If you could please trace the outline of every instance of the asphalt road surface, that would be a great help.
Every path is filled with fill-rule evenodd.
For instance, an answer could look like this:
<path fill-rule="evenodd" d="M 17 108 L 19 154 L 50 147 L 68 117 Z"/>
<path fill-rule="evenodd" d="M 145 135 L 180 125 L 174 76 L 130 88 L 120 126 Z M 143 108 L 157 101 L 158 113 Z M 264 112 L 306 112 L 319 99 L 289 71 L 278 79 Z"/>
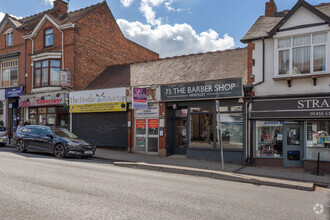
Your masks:
<path fill-rule="evenodd" d="M 318 189 L 314 192 L 310 192 L 217 180 L 208 178 L 165 173 L 117 167 L 109 161 L 94 159 L 83 160 L 77 158 L 57 159 L 50 155 L 31 153 L 20 154 L 9 148 L 0 148 L 0 219 L 155 219 L 325 219 L 329 220 L 329 189 Z"/>

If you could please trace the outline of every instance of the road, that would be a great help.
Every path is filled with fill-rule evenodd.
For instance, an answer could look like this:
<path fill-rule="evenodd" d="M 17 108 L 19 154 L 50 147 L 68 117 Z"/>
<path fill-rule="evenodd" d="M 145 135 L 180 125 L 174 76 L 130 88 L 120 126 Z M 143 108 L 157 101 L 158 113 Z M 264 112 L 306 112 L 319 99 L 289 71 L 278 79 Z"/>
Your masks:
<path fill-rule="evenodd" d="M 217 180 L 208 178 L 165 173 L 117 167 L 110 161 L 95 159 L 84 160 L 76 158 L 57 159 L 50 155 L 31 153 L 21 154 L 10 148 L 0 148 L 0 219 L 154 219 L 329 219 L 329 189 L 320 189 L 314 192 L 302 191 Z M 324 206 L 324 213 L 316 214 L 312 208 L 318 203 Z"/>

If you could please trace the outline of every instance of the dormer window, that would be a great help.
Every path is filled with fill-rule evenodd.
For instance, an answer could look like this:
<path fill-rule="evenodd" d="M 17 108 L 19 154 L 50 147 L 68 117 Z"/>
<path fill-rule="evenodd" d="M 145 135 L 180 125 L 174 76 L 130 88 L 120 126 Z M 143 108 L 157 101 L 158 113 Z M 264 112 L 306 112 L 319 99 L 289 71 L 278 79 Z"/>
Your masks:
<path fill-rule="evenodd" d="M 44 35 L 44 45 L 45 47 L 49 47 L 53 46 L 53 28 L 49 28 L 45 30 Z"/>
<path fill-rule="evenodd" d="M 13 44 L 13 28 L 10 28 L 6 30 L 4 34 L 5 34 L 6 43 L 6 47 L 14 45 Z"/>
<path fill-rule="evenodd" d="M 278 66 L 277 73 L 279 76 L 292 75 L 292 76 L 296 75 L 317 73 L 321 73 L 327 70 L 326 62 L 327 56 L 326 52 L 327 50 L 327 33 L 320 33 L 318 34 L 313 34 L 282 39 L 277 39 L 277 48 Z"/>

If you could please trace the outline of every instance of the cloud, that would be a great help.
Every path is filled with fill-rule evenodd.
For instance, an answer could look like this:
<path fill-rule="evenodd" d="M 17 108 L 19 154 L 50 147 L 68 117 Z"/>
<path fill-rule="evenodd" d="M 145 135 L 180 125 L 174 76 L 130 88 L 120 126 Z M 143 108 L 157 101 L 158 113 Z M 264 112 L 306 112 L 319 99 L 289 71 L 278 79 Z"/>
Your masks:
<path fill-rule="evenodd" d="M 130 7 L 134 0 L 120 0 L 121 4 L 125 7 Z"/>
<path fill-rule="evenodd" d="M 179 24 L 171 25 L 165 24 L 154 27 L 148 24 L 143 24 L 140 22 L 130 22 L 123 19 L 118 19 L 117 21 L 124 35 L 128 38 L 160 54 L 160 57 L 164 57 L 203 52 L 221 50 L 232 48 L 235 46 L 234 39 L 227 34 L 220 38 L 218 33 L 211 29 L 198 34 L 189 24 Z"/>
<path fill-rule="evenodd" d="M 0 22 L 1 22 L 5 15 L 5 13 L 1 12 L 0 13 Z"/>
<path fill-rule="evenodd" d="M 43 0 L 44 2 L 45 3 L 49 5 L 53 5 L 53 1 L 55 0 Z"/>

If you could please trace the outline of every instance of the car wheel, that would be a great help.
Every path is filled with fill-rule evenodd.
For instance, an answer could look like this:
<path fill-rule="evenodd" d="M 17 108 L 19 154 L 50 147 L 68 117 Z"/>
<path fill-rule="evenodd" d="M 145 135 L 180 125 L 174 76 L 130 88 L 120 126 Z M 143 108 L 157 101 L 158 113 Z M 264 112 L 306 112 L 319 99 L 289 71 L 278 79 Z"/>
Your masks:
<path fill-rule="evenodd" d="M 24 153 L 22 152 L 26 152 L 26 149 L 25 144 L 23 140 L 18 140 L 16 146 L 18 151 Z"/>
<path fill-rule="evenodd" d="M 66 157 L 65 156 L 65 149 L 63 145 L 62 144 L 58 144 L 57 146 L 56 144 L 54 151 L 55 157 L 60 158 Z"/>

